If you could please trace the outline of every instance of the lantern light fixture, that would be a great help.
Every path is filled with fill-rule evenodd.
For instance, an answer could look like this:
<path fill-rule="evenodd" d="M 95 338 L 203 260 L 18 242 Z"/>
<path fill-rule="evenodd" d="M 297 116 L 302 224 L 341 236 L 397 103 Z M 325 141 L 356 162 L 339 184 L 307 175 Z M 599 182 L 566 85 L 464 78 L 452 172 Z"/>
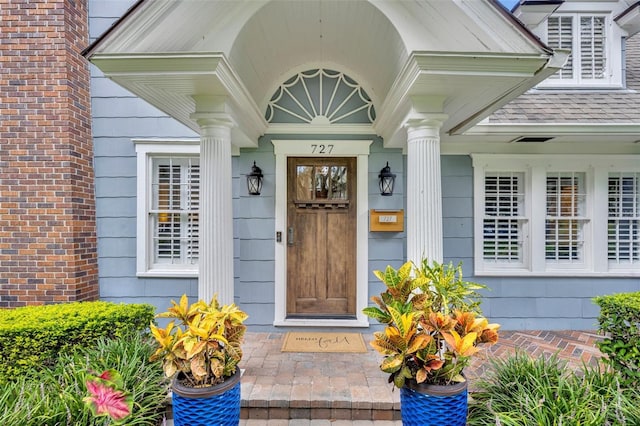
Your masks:
<path fill-rule="evenodd" d="M 262 187 L 263 179 L 263 175 L 261 169 L 257 166 L 255 160 L 252 167 L 250 173 L 246 175 L 247 181 L 247 187 L 249 195 L 260 195 Z"/>
<path fill-rule="evenodd" d="M 392 196 L 393 192 L 396 175 L 392 173 L 389 164 L 387 162 L 385 167 L 382 168 L 378 177 L 379 181 L 380 194 L 383 196 Z"/>

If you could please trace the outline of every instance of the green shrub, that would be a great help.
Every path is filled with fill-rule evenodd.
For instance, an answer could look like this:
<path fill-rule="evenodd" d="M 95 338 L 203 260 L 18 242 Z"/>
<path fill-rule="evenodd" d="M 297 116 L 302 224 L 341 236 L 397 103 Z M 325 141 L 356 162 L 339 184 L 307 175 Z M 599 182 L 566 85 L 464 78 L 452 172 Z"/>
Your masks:
<path fill-rule="evenodd" d="M 124 382 L 124 389 L 132 394 L 134 403 L 132 415 L 125 420 L 123 424 L 156 426 L 162 421 L 168 388 L 161 365 L 157 362 L 150 362 L 149 359 L 155 348 L 148 336 L 144 336 L 139 333 L 130 333 L 119 339 L 100 339 L 92 348 L 69 354 L 62 354 L 56 363 L 52 368 L 39 371 L 32 371 L 33 375 L 26 375 L 0 388 L 0 425 L 40 426 L 67 425 L 103 425 L 110 424 L 107 418 L 93 418 L 90 412 L 81 399 L 88 395 L 85 385 L 86 376 L 92 372 L 101 372 L 112 367 L 120 373 Z"/>
<path fill-rule="evenodd" d="M 601 352 L 607 356 L 603 360 L 620 374 L 624 384 L 628 386 L 640 386 L 640 292 L 624 293 L 597 297 L 593 300 L 600 306 L 599 329 L 606 337 L 597 344 Z"/>
<path fill-rule="evenodd" d="M 98 339 L 105 337 L 118 337 L 131 330 L 140 331 L 145 330 L 153 319 L 155 310 L 153 306 L 142 304 L 118 304 L 101 301 L 97 302 L 78 302 L 65 304 L 41 306 L 32 306 L 0 311 L 0 384 L 10 380 L 15 380 L 30 369 L 53 365 L 58 354 L 72 351 L 76 348 L 93 346 Z"/>
<path fill-rule="evenodd" d="M 601 371 L 599 366 L 591 367 L 585 365 L 583 369 L 575 372 L 566 368 L 566 364 L 554 356 L 547 358 L 541 357 L 534 359 L 524 352 L 516 352 L 516 354 L 504 360 L 493 360 L 489 372 L 476 382 L 478 391 L 473 393 L 469 409 L 468 426 L 487 425 L 518 426 L 541 425 L 547 426 L 576 425 L 587 426 L 640 425 L 638 404 L 640 400 L 640 395 L 636 389 L 624 389 L 620 387 L 617 374 L 611 370 Z"/>

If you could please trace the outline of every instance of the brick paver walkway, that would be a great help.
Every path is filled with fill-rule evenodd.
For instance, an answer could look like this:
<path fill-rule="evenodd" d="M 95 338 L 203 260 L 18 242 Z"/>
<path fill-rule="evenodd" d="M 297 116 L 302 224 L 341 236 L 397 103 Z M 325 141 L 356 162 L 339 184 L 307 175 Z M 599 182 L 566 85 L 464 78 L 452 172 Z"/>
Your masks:
<path fill-rule="evenodd" d="M 481 356 L 473 360 L 471 368 L 467 369 L 467 375 L 472 380 L 486 371 L 487 363 L 483 361 L 488 357 L 504 358 L 514 353 L 516 349 L 524 350 L 535 358 L 542 356 L 548 357 L 554 353 L 558 353 L 558 357 L 567 362 L 568 368 L 581 368 L 583 363 L 595 365 L 601 358 L 601 354 L 595 344 L 602 336 L 593 331 L 500 331 L 500 338 L 498 344 L 487 348 Z"/>
<path fill-rule="evenodd" d="M 284 333 L 247 333 L 243 347 L 245 353 L 240 367 L 244 369 L 242 381 L 243 418 L 256 420 L 281 419 L 385 420 L 398 420 L 399 394 L 387 381 L 387 376 L 378 369 L 382 357 L 370 347 L 367 353 L 355 354 L 327 353 L 284 353 L 280 351 Z M 567 360 L 569 367 L 580 367 L 583 362 L 596 364 L 601 356 L 594 343 L 601 337 L 592 331 L 501 331 L 499 343 L 486 349 L 465 371 L 473 389 L 473 379 L 484 373 L 487 357 L 506 357 L 518 348 L 526 351 L 535 357 L 547 356 L 557 352 L 560 359 Z M 364 334 L 367 345 L 372 338 L 371 334 Z"/>

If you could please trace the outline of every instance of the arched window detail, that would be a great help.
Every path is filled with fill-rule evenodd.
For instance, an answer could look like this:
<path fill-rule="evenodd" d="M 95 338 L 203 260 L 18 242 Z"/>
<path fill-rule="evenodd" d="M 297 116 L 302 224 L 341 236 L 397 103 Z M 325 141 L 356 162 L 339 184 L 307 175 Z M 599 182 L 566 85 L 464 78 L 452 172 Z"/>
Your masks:
<path fill-rule="evenodd" d="M 316 69 L 299 73 L 282 84 L 276 91 L 268 103 L 265 118 L 270 123 L 311 124 L 371 124 L 375 119 L 375 110 L 371 99 L 362 87 L 351 78 L 341 72 L 325 69 Z"/>

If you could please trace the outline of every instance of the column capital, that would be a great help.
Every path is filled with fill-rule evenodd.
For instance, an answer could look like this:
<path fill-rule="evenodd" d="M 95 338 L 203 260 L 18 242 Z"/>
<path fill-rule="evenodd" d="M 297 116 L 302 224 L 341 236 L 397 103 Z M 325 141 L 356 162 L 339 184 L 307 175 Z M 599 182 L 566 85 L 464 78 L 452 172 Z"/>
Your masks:
<path fill-rule="evenodd" d="M 448 115 L 443 113 L 431 113 L 429 114 L 420 114 L 419 116 L 410 118 L 405 121 L 404 126 L 407 131 L 408 140 L 424 137 L 439 137 L 439 131 L 443 123 L 448 117 Z"/>
<path fill-rule="evenodd" d="M 237 125 L 230 115 L 226 113 L 208 112 L 202 113 L 194 113 L 189 117 L 196 121 L 202 132 L 202 136 L 216 136 L 221 131 L 227 134 L 230 129 Z"/>

